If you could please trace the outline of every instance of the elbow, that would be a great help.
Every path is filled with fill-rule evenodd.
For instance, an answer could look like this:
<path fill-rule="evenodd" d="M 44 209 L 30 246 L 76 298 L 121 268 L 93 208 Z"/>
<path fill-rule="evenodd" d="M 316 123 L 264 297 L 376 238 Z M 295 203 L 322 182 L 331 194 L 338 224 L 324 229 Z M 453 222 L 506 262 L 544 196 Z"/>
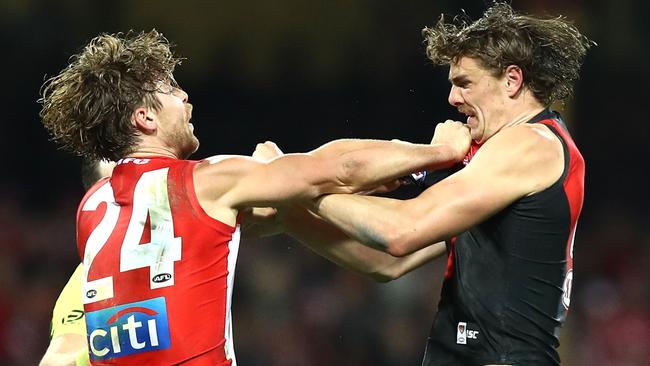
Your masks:
<path fill-rule="evenodd" d="M 368 274 L 369 277 L 376 282 L 381 283 L 387 283 L 393 280 L 397 279 L 397 277 L 394 277 L 388 274 L 386 274 L 379 272 L 374 272 L 376 273 L 372 273 Z"/>
<path fill-rule="evenodd" d="M 384 222 L 380 229 L 376 228 L 372 230 L 366 228 L 358 235 L 358 240 L 365 244 L 365 245 L 386 253 L 394 257 L 403 257 L 411 253 L 410 245 L 407 234 L 401 225 L 393 225 L 387 222 Z"/>
<path fill-rule="evenodd" d="M 419 249 L 417 239 L 412 233 L 402 230 L 395 233 L 389 240 L 385 251 L 392 256 L 400 258 L 407 256 Z"/>
<path fill-rule="evenodd" d="M 399 279 L 403 274 L 390 269 L 385 269 L 370 273 L 366 275 L 376 282 L 381 283 L 387 283 L 394 280 Z"/>
<path fill-rule="evenodd" d="M 402 243 L 398 242 L 393 244 L 388 247 L 386 252 L 392 256 L 400 258 L 408 255 L 411 253 L 406 246 Z"/>

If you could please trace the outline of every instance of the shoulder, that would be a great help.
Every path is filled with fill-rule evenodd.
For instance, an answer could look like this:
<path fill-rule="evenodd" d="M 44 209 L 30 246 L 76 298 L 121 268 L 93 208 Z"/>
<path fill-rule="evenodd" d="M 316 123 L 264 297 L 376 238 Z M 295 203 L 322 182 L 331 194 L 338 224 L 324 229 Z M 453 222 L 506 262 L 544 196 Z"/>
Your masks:
<path fill-rule="evenodd" d="M 250 157 L 238 155 L 215 155 L 207 158 L 199 162 L 194 169 L 194 178 L 197 188 L 201 185 L 206 185 L 218 191 L 226 190 L 236 184 L 250 172 L 264 164 Z"/>
<path fill-rule="evenodd" d="M 523 124 L 502 129 L 487 141 L 486 141 L 476 154 L 476 158 L 480 158 L 483 155 L 500 158 L 492 163 L 506 162 L 510 163 L 517 162 L 527 165 L 534 163 L 540 163 L 557 159 L 561 159 L 563 155 L 563 148 L 561 143 L 556 135 L 543 125 L 537 124 Z"/>
<path fill-rule="evenodd" d="M 555 134 L 545 126 L 541 124 L 527 123 L 503 129 L 493 136 L 486 144 L 490 143 L 495 144 L 506 144 L 514 148 L 522 148 L 542 151 L 560 144 L 559 140 Z"/>
<path fill-rule="evenodd" d="M 194 169 L 193 173 L 195 190 L 200 201 L 204 202 L 221 200 L 230 193 L 241 185 L 254 170 L 264 164 L 250 157 L 237 155 L 217 155 L 205 159 L 199 162 Z"/>
<path fill-rule="evenodd" d="M 521 193 L 528 194 L 537 192 L 548 187 L 560 177 L 564 169 L 563 148 L 562 143 L 556 135 L 545 126 L 538 124 L 523 124 L 515 126 L 508 127 L 501 130 L 484 143 L 468 165 L 469 170 L 478 172 L 482 176 L 492 176 L 498 181 L 508 180 L 508 184 L 518 187 Z"/>

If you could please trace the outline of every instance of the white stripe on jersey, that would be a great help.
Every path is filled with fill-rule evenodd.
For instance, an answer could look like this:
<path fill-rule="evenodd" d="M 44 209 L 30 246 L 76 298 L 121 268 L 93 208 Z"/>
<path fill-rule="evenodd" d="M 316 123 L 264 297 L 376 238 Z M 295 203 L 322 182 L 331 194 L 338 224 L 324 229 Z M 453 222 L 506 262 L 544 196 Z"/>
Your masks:
<path fill-rule="evenodd" d="M 239 223 L 233 233 L 232 238 L 228 244 L 229 251 L 228 255 L 227 264 L 228 268 L 227 283 L 226 311 L 225 328 L 225 342 L 224 349 L 226 358 L 232 361 L 232 366 L 237 366 L 235 356 L 233 339 L 232 320 L 231 308 L 232 300 L 232 296 L 236 263 L 239 249 L 241 232 Z"/>

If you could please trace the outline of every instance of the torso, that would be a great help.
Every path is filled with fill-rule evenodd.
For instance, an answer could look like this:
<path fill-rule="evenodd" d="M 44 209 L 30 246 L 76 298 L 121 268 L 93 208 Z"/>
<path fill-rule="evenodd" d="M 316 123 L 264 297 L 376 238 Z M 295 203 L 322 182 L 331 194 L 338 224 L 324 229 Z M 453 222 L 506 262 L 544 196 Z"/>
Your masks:
<path fill-rule="evenodd" d="M 546 111 L 530 122 L 548 126 L 560 139 L 564 147 L 564 173 L 550 187 L 520 199 L 489 219 L 454 238 L 448 243 L 449 259 L 438 313 L 433 325 L 424 365 L 438 365 L 435 361 L 436 353 L 444 353 L 457 356 L 456 362 L 469 365 L 503 364 L 550 365 L 560 364 L 556 348 L 559 343 L 558 332 L 568 308 L 572 275 L 572 252 L 573 238 L 583 199 L 584 185 L 584 161 L 559 118 Z"/>
<path fill-rule="evenodd" d="M 197 162 L 164 158 L 121 159 L 110 178 L 102 181 L 90 190 L 80 205 L 77 220 L 77 241 L 86 272 L 83 277 L 83 296 L 93 365 L 172 365 L 235 365 L 232 338 L 230 307 L 235 265 L 239 242 L 239 225 L 227 225 L 210 217 L 202 208 L 195 195 L 193 173 Z"/>

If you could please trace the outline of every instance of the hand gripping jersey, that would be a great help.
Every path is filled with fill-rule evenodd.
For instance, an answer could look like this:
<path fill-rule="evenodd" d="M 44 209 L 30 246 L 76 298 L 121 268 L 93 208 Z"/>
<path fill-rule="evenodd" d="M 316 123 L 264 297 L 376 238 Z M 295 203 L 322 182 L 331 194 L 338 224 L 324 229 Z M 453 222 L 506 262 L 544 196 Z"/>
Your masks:
<path fill-rule="evenodd" d="M 79 207 L 77 217 L 77 240 L 84 267 L 82 296 L 86 316 L 91 365 L 189 365 L 236 366 L 233 350 L 230 308 L 235 266 L 239 243 L 239 225 L 232 227 L 209 217 L 199 205 L 194 189 L 193 170 L 198 162 L 165 158 L 138 159 L 128 158 L 119 161 L 111 177 L 100 181 L 86 194 Z"/>
<path fill-rule="evenodd" d="M 584 161 L 559 116 L 549 110 L 545 110 L 528 122 L 545 124 L 560 139 L 564 148 L 564 170 L 562 176 L 546 190 L 522 198 L 487 220 L 452 239 L 448 244 L 448 265 L 437 313 L 427 345 L 423 365 L 476 365 L 497 364 L 520 365 L 559 365 L 559 357 L 556 348 L 559 344 L 559 330 L 569 306 L 572 277 L 574 233 L 583 202 L 584 188 Z"/>

